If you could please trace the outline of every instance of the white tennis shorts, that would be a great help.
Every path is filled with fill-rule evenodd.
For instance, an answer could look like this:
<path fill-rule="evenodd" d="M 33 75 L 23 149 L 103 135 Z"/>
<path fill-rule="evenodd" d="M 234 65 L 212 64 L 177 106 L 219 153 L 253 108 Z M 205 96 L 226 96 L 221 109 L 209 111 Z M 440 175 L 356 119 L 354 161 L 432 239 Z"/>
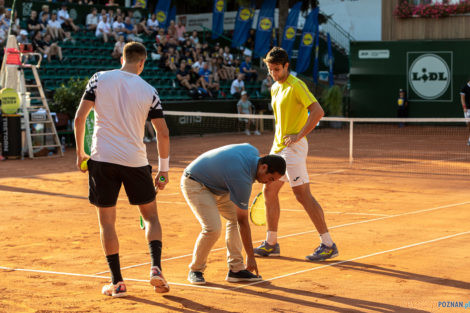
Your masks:
<path fill-rule="evenodd" d="M 306 161 L 308 153 L 308 144 L 305 137 L 300 140 L 300 141 L 285 148 L 281 151 L 277 153 L 270 152 L 274 154 L 284 158 L 286 162 L 286 174 L 280 178 L 280 181 L 289 182 L 291 187 L 299 186 L 304 184 L 309 183 L 309 177 L 308 175 Z"/>

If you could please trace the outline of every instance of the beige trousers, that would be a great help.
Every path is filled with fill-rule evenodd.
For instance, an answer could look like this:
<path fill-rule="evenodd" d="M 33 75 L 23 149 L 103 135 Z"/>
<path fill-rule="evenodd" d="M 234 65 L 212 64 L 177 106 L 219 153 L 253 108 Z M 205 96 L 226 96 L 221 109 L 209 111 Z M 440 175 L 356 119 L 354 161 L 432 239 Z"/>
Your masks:
<path fill-rule="evenodd" d="M 183 174 L 181 181 L 181 189 L 184 196 L 191 209 L 201 225 L 202 229 L 196 241 L 193 253 L 192 261 L 189 266 L 190 270 L 203 272 L 206 266 L 208 256 L 213 246 L 220 236 L 222 228 L 220 214 L 227 220 L 226 225 L 226 236 L 227 258 L 229 269 L 235 272 L 245 269 L 242 252 L 242 244 L 238 226 L 237 215 L 237 207 L 230 199 L 230 193 L 219 196 L 214 194 L 202 184 L 193 180 L 188 178 Z"/>

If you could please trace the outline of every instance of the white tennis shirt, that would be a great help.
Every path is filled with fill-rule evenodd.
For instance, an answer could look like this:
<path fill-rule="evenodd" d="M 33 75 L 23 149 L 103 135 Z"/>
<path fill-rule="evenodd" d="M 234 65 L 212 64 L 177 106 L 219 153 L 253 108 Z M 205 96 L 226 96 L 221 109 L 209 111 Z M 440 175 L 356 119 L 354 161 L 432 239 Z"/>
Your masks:
<path fill-rule="evenodd" d="M 132 167 L 140 167 L 148 165 L 146 147 L 143 141 L 146 118 L 164 118 L 160 99 L 155 88 L 150 85 L 137 75 L 120 70 L 112 70 L 99 72 L 93 75 L 89 81 L 83 99 L 94 101 L 95 121 L 91 152 L 91 159 L 96 161 L 105 162 Z"/>

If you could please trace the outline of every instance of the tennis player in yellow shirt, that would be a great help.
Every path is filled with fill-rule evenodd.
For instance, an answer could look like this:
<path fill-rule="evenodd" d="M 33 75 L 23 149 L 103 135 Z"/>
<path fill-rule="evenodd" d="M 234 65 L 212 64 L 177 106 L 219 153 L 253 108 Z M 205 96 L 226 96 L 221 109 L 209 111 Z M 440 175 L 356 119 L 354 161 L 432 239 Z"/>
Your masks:
<path fill-rule="evenodd" d="M 278 194 L 285 181 L 289 182 L 297 200 L 304 208 L 320 235 L 321 243 L 314 252 L 305 258 L 310 261 L 321 261 L 338 256 L 338 250 L 328 231 L 322 208 L 312 195 L 310 191 L 306 160 L 308 152 L 308 144 L 305 136 L 313 130 L 325 113 L 316 99 L 306 86 L 304 82 L 289 73 L 289 63 L 287 51 L 279 47 L 275 47 L 267 53 L 265 60 L 269 73 L 275 81 L 271 89 L 272 105 L 276 124 L 274 141 L 270 154 L 276 154 L 283 157 L 287 163 L 286 173 L 280 180 L 264 186 L 264 191 L 267 219 L 267 238 L 260 246 L 254 249 L 255 256 L 280 256 L 280 248 L 277 242 L 277 233 L 280 214 L 280 207 Z"/>

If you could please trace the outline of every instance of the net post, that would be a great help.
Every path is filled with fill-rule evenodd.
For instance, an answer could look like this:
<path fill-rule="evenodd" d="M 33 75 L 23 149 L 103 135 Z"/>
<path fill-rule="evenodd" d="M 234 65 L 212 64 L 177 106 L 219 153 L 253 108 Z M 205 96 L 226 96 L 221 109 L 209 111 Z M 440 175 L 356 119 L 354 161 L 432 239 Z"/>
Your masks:
<path fill-rule="evenodd" d="M 349 122 L 350 123 L 349 128 L 349 165 L 352 166 L 353 160 L 353 128 L 354 122 L 351 118 Z"/>

